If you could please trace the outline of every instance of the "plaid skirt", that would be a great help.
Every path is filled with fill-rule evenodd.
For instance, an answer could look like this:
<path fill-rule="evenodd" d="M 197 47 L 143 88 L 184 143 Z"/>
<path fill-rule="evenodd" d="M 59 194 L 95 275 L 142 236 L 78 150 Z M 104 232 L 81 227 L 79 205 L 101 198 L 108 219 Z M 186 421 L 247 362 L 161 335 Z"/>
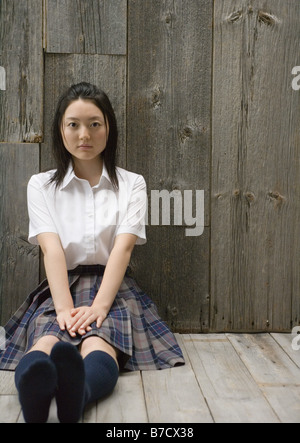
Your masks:
<path fill-rule="evenodd" d="M 97 328 L 95 322 L 91 325 L 92 330 L 86 333 L 83 337 L 78 334 L 73 339 L 67 331 L 61 331 L 57 322 L 55 310 L 47 280 L 43 281 L 36 290 L 31 293 L 1 331 L 0 344 L 0 370 L 14 370 L 22 357 L 42 336 L 51 335 L 77 346 L 81 341 L 90 336 L 99 336 L 119 350 L 119 362 L 121 370 L 149 370 L 170 368 L 184 363 L 183 355 L 175 337 L 166 324 L 159 316 L 155 305 L 149 297 L 139 288 L 134 280 L 126 273 L 122 283 L 107 317 L 100 328 Z M 105 267 L 100 265 L 92 265 L 90 266 L 79 266 L 68 273 L 70 289 L 75 307 L 91 305 L 100 287 Z"/>

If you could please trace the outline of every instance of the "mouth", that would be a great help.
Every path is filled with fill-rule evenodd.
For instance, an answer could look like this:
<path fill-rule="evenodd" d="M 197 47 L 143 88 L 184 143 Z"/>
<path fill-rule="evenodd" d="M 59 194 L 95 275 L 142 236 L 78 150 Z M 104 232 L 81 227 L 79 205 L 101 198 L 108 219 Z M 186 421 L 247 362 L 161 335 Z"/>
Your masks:
<path fill-rule="evenodd" d="M 92 146 L 90 145 L 82 144 L 84 145 L 80 145 L 78 148 L 82 150 L 88 150 L 92 148 Z"/>

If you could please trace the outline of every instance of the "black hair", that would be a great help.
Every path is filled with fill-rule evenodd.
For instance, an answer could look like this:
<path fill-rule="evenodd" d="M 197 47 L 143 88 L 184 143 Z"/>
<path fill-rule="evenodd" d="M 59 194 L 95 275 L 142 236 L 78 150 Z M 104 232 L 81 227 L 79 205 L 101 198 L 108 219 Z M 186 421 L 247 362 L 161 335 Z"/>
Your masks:
<path fill-rule="evenodd" d="M 114 111 L 110 101 L 105 92 L 90 83 L 84 82 L 73 85 L 61 95 L 58 102 L 52 126 L 52 149 L 57 169 L 48 183 L 55 183 L 56 187 L 61 184 L 65 176 L 70 163 L 72 161 L 72 157 L 65 147 L 61 133 L 62 119 L 68 106 L 73 102 L 79 99 L 92 101 L 104 114 L 105 123 L 109 128 L 109 133 L 107 143 L 105 149 L 101 154 L 108 172 L 110 178 L 115 188 L 118 188 L 118 182 L 116 170 L 116 160 L 118 137 L 118 132 L 116 119 Z"/>

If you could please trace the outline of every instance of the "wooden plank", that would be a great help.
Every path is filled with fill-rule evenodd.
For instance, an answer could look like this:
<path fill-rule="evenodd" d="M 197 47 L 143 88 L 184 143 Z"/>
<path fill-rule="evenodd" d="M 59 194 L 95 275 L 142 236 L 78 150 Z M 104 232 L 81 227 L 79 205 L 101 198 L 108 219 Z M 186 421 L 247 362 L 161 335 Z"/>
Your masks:
<path fill-rule="evenodd" d="M 70 0 L 46 0 L 46 51 L 49 53 L 74 53 L 97 54 L 126 54 L 127 9 L 127 0 L 82 0 L 78 1 Z"/>
<path fill-rule="evenodd" d="M 6 79 L 5 90 L 0 92 L 0 142 L 24 142 L 37 143 L 41 141 L 43 137 L 43 58 L 42 35 L 42 0 L 2 0 L 0 7 L 0 66 L 5 69 Z"/>
<path fill-rule="evenodd" d="M 240 357 L 247 366 L 248 370 L 259 385 L 296 385 L 300 386 L 300 370 L 297 366 L 269 334 L 227 334 L 228 338 L 238 353 Z"/>
<path fill-rule="evenodd" d="M 209 191 L 210 149 L 210 121 L 212 22 L 212 1 L 189 0 L 188 5 L 184 0 L 143 2 L 136 0 L 128 2 L 128 74 L 127 165 L 129 169 L 140 173 L 145 177 L 148 187 L 149 198 L 151 198 L 151 190 L 165 190 L 170 193 L 175 190 L 183 195 L 184 190 L 205 190 L 205 226 L 209 226 L 208 195 Z M 208 252 L 209 230 L 203 236 L 185 237 L 185 226 L 151 226 L 151 217 L 148 228 L 149 241 L 147 249 L 135 251 L 136 258 L 133 264 L 135 277 L 149 294 L 153 294 L 166 319 L 174 324 L 177 331 L 191 330 L 198 331 L 207 329 L 208 319 L 208 288 L 209 256 Z M 151 269 L 150 273 L 144 273 L 144 269 Z M 175 319 L 170 312 L 178 313 Z M 192 286 L 187 288 L 186 281 Z"/>
<path fill-rule="evenodd" d="M 279 417 L 282 423 L 299 423 L 300 419 L 300 388 L 293 386 L 266 386 L 264 385 L 261 389 L 273 409 Z"/>
<path fill-rule="evenodd" d="M 2 169 L 0 188 L 1 207 L 0 212 L 0 254 L 1 258 L 0 287 L 0 317 L 2 326 L 23 302 L 28 294 L 37 286 L 39 273 L 39 253 L 38 248 L 28 243 L 28 226 L 29 222 L 27 208 L 27 183 L 31 176 L 39 171 L 39 144 L 0 144 L 0 162 Z"/>
<path fill-rule="evenodd" d="M 15 372 L 13 371 L 0 371 L 0 396 L 4 395 L 9 396 L 17 395 L 17 389 L 16 389 L 14 380 Z"/>
<path fill-rule="evenodd" d="M 150 423 L 211 423 L 212 419 L 204 398 L 200 390 L 193 372 L 190 368 L 179 368 L 168 369 L 161 371 L 146 371 L 142 373 L 145 393 L 146 404 Z"/>
<path fill-rule="evenodd" d="M 147 226 L 147 243 L 142 247 L 136 247 L 133 253 L 131 264 L 135 278 L 139 285 L 151 298 L 156 304 L 159 313 L 172 330 L 180 333 L 206 331 L 209 325 L 209 271 L 208 267 L 209 257 L 209 228 L 205 228 L 204 234 L 200 238 L 185 237 L 184 229 L 180 227 L 164 226 L 153 227 Z M 150 272 L 145 272 L 146 268 Z"/>
<path fill-rule="evenodd" d="M 21 410 L 20 404 L 17 395 L 0 395 L 0 423 L 17 423 L 22 415 Z"/>
<path fill-rule="evenodd" d="M 111 101 L 115 111 L 117 119 L 119 132 L 119 164 L 124 167 L 126 156 L 126 136 L 125 132 L 126 124 L 126 58 L 122 56 L 115 56 L 76 54 L 67 55 L 57 54 L 47 54 L 45 60 L 45 113 L 44 117 L 45 123 L 45 143 L 42 147 L 41 164 L 42 170 L 53 167 L 53 162 L 51 154 L 51 143 L 50 134 L 51 126 L 58 98 L 62 92 L 74 83 L 85 81 L 95 84 L 107 93 Z"/>
<path fill-rule="evenodd" d="M 228 334 L 229 339 L 237 351 L 239 355 L 277 415 L 283 423 L 300 421 L 300 409 L 299 405 L 300 393 L 300 369 L 283 350 L 270 335 L 264 334 L 246 335 L 238 335 Z"/>
<path fill-rule="evenodd" d="M 146 371 L 142 372 L 145 399 L 150 423 L 210 423 L 214 421 L 207 406 L 206 401 L 198 384 L 194 373 L 190 363 L 190 357 L 185 346 L 184 335 L 175 334 L 181 348 L 186 362 L 184 366 L 177 367 L 161 371 Z"/>
<path fill-rule="evenodd" d="M 145 404 L 141 373 L 139 372 L 126 373 L 122 373 L 114 390 L 109 396 L 97 402 L 96 417 L 96 422 L 101 423 L 148 423 L 148 418 Z"/>
<path fill-rule="evenodd" d="M 293 360 L 296 365 L 300 368 L 300 350 L 295 349 L 294 350 L 292 346 L 293 342 L 293 339 L 295 339 L 295 334 L 279 333 L 272 333 L 271 335 L 275 341 L 279 344 L 287 355 Z M 294 344 L 299 346 L 300 335 L 298 338 Z"/>
<path fill-rule="evenodd" d="M 291 330 L 291 324 L 299 324 L 299 266 L 300 226 L 299 222 L 300 206 L 300 166 L 298 160 L 300 153 L 300 143 L 298 135 L 298 123 L 300 115 L 299 97 L 291 87 L 291 70 L 299 57 L 298 28 L 300 13 L 300 2 L 274 0 L 258 1 L 238 0 L 215 1 L 214 32 L 214 60 L 212 116 L 212 170 L 211 281 L 212 307 L 211 329 L 218 331 L 256 331 L 263 330 L 278 331 Z"/>
<path fill-rule="evenodd" d="M 245 366 L 224 334 L 207 334 L 203 335 L 188 335 L 184 336 L 184 343 L 186 348 L 199 384 L 207 403 L 216 423 L 237 423 L 278 422 L 278 418 L 271 408 Z"/>

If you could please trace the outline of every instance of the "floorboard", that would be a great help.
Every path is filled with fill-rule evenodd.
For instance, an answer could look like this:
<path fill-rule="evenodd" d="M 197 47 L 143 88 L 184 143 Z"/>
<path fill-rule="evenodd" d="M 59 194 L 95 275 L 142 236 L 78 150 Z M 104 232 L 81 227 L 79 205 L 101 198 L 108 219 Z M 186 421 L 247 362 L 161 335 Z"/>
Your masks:
<path fill-rule="evenodd" d="M 114 392 L 109 396 L 87 407 L 80 423 L 244 423 L 300 423 L 300 351 L 292 349 L 292 335 L 276 333 L 268 334 L 231 334 L 194 334 L 176 335 L 186 360 L 186 366 L 160 371 L 147 371 L 121 374 Z M 15 385 L 13 372 L 0 371 L 0 423 L 24 423 Z M 52 400 L 48 423 L 58 423 L 55 400 Z"/>

